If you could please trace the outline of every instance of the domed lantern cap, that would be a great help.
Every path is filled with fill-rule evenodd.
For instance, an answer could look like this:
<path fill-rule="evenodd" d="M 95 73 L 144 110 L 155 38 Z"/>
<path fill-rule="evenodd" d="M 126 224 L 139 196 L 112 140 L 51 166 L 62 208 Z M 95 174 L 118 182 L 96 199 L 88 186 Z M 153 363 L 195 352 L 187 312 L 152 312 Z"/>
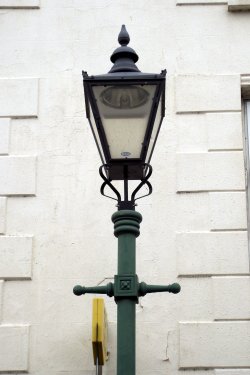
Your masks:
<path fill-rule="evenodd" d="M 136 52 L 131 48 L 127 46 L 130 40 L 129 35 L 123 24 L 118 37 L 120 45 L 111 56 L 111 60 L 114 64 L 109 73 L 95 76 L 89 76 L 83 71 L 86 111 L 103 164 L 107 164 L 106 171 L 109 178 L 115 180 L 124 179 L 125 169 L 128 179 L 142 179 L 145 173 L 145 163 L 149 163 L 164 115 L 165 107 L 165 82 L 166 70 L 159 74 L 141 73 L 135 64 L 138 59 Z"/>

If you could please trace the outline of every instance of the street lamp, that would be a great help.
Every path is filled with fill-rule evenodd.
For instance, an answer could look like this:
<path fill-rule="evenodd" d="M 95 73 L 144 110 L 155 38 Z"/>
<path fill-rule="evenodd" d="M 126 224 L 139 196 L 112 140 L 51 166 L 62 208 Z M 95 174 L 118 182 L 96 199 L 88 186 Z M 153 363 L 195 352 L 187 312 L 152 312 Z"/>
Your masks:
<path fill-rule="evenodd" d="M 140 72 L 135 63 L 139 58 L 133 49 L 127 46 L 130 40 L 129 36 L 123 24 L 118 40 L 121 46 L 117 48 L 111 56 L 111 60 L 114 64 L 109 73 L 103 75 L 89 76 L 83 71 L 83 77 L 86 107 L 86 112 L 103 165 L 103 169 L 108 180 L 123 180 L 125 184 L 123 204 L 118 198 L 118 207 L 133 209 L 134 197 L 128 204 L 127 189 L 127 180 L 145 180 L 148 173 L 151 169 L 149 165 L 165 111 L 165 82 L 166 70 L 159 74 L 150 74 Z"/>
<path fill-rule="evenodd" d="M 108 74 L 90 76 L 84 71 L 83 76 L 86 112 L 102 162 L 99 172 L 104 181 L 101 187 L 101 194 L 117 200 L 118 211 L 111 217 L 114 224 L 114 233 L 118 240 L 118 272 L 114 279 L 114 283 L 110 283 L 105 286 L 87 287 L 75 286 L 73 292 L 77 295 L 88 293 L 106 294 L 110 297 L 114 297 L 117 304 L 117 375 L 135 375 L 135 304 L 138 303 L 138 298 L 148 293 L 161 292 L 179 293 L 181 287 L 176 283 L 164 286 L 156 285 L 148 285 L 143 282 L 139 283 L 136 273 L 136 260 L 135 243 L 136 237 L 140 235 L 139 228 L 142 217 L 135 209 L 135 205 L 136 195 L 144 184 L 148 187 L 148 195 L 152 193 L 152 186 L 148 180 L 152 173 L 150 162 L 165 112 L 165 83 L 166 69 L 159 74 L 141 73 L 135 64 L 138 60 L 138 56 L 133 49 L 127 46 L 130 39 L 124 24 L 118 36 L 120 46 L 112 53 L 111 60 L 114 64 Z M 122 180 L 124 184 L 124 199 L 112 183 L 113 180 Z M 129 197 L 128 182 L 132 179 L 141 181 Z M 108 196 L 104 193 L 106 185 L 116 194 L 116 198 Z"/>

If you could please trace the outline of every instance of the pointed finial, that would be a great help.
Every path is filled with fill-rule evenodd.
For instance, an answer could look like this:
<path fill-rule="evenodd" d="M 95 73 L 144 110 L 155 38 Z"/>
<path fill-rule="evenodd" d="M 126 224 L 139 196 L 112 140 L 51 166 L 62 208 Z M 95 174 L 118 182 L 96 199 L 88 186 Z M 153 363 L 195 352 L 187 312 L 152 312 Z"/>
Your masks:
<path fill-rule="evenodd" d="M 109 73 L 126 72 L 140 72 L 139 70 L 135 64 L 138 60 L 138 56 L 134 50 L 126 45 L 130 42 L 130 38 L 125 26 L 126 25 L 122 25 L 121 30 L 118 36 L 118 41 L 120 45 L 113 53 L 110 58 L 111 60 L 114 64 Z"/>
<path fill-rule="evenodd" d="M 122 25 L 121 30 L 118 36 L 118 42 L 121 44 L 119 45 L 125 46 L 130 43 L 130 38 L 125 25 Z"/>

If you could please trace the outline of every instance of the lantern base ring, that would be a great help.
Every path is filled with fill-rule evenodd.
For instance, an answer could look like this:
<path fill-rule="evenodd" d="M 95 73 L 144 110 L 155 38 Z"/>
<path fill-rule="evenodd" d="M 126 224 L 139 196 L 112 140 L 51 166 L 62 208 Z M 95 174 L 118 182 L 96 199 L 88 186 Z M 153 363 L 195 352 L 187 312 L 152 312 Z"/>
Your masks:
<path fill-rule="evenodd" d="M 124 200 L 122 200 L 121 195 L 111 182 L 113 181 L 107 178 L 103 171 L 108 169 L 108 164 L 103 164 L 99 169 L 99 173 L 101 177 L 104 181 L 100 189 L 101 194 L 106 197 L 117 201 L 118 210 L 123 210 L 125 209 L 134 210 L 136 205 L 136 200 L 140 199 L 147 196 L 151 194 L 153 190 L 152 186 L 148 180 L 152 174 L 153 169 L 150 164 L 145 163 L 144 166 L 146 172 L 145 176 L 134 190 L 131 195 L 130 201 L 128 195 L 128 180 L 126 177 L 126 173 L 124 173 Z M 136 198 L 136 195 L 141 189 L 145 184 L 148 188 L 148 193 L 143 195 Z M 107 185 L 115 194 L 117 198 L 105 194 L 105 189 Z"/>

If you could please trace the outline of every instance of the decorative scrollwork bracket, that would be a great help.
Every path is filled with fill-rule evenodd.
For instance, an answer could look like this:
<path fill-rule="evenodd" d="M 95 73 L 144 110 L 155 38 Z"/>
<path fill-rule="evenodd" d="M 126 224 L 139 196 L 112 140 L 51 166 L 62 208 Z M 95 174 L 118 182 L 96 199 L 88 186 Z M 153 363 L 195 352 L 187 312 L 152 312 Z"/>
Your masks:
<path fill-rule="evenodd" d="M 101 177 L 104 181 L 101 186 L 100 191 L 102 195 L 106 197 L 117 201 L 118 210 L 130 209 L 134 210 L 136 205 L 136 201 L 151 194 L 153 190 L 151 183 L 148 180 L 152 174 L 152 166 L 148 164 L 144 164 L 143 167 L 146 171 L 145 175 L 139 184 L 134 190 L 131 195 L 130 200 L 128 194 L 128 180 L 126 177 L 126 173 L 124 173 L 124 199 L 123 201 L 121 195 L 119 192 L 114 186 L 111 179 L 107 178 L 104 171 L 109 169 L 107 163 L 99 167 L 99 173 Z M 147 194 L 142 195 L 136 198 L 137 193 L 139 192 L 144 185 L 146 185 L 148 189 Z M 105 194 L 105 189 L 107 185 L 110 188 L 116 196 L 116 198 L 109 195 Z"/>

